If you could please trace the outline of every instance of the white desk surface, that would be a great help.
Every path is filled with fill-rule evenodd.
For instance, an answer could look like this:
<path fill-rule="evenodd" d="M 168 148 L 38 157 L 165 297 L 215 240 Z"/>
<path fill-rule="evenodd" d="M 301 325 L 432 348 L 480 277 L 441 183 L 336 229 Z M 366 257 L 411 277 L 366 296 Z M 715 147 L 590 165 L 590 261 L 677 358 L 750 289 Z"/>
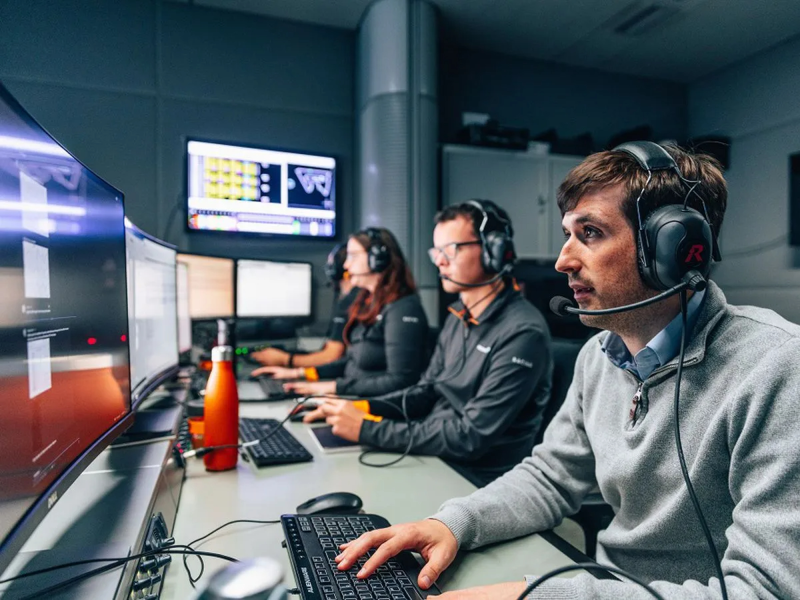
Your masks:
<path fill-rule="evenodd" d="M 410 456 L 395 466 L 382 469 L 368 467 L 358 463 L 358 452 L 323 454 L 312 440 L 306 424 L 288 422 L 286 426 L 315 457 L 312 462 L 258 469 L 240 458 L 237 469 L 225 472 L 205 472 L 201 460 L 191 459 L 187 469 L 173 534 L 178 544 L 184 544 L 202 536 L 226 522 L 237 519 L 276 520 L 284 513 L 294 513 L 297 505 L 312 497 L 328 492 L 345 491 L 356 493 L 362 498 L 365 512 L 381 515 L 394 524 L 422 519 L 434 513 L 445 499 L 469 494 L 476 488 L 438 458 Z M 463 552 L 438 582 L 445 591 L 521 579 L 525 573 L 542 573 L 574 562 L 538 535 L 531 536 L 471 552 Z M 283 538 L 281 525 L 236 524 L 228 527 L 198 545 L 197 549 L 222 553 L 241 559 L 258 556 L 269 556 L 284 566 L 284 581 L 290 588 L 295 586 L 286 551 L 280 546 Z M 180 558 L 176 557 L 168 570 L 161 596 L 164 600 L 189 598 L 191 589 Z M 240 405 L 240 416 L 283 419 L 291 402 Z M 226 564 L 221 561 L 207 558 L 204 578 Z M 372 460 L 387 459 L 392 455 L 372 455 Z M 197 559 L 189 558 L 190 564 L 197 570 Z"/>

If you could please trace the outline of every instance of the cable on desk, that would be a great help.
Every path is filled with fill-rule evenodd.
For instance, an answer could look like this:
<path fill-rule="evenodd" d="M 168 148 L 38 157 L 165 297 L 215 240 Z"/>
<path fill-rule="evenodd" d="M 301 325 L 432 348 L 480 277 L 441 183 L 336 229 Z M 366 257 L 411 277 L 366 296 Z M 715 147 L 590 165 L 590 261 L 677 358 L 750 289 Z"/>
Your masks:
<path fill-rule="evenodd" d="M 260 520 L 240 519 L 227 522 L 201 537 L 194 540 L 185 546 L 191 550 L 193 545 L 206 539 L 217 532 L 226 527 L 233 524 L 242 523 L 267 524 L 279 524 L 281 520 Z M 195 584 L 202 576 L 204 572 L 204 562 L 201 555 L 196 555 L 200 563 L 200 571 L 196 578 L 193 576 L 188 564 L 188 557 L 193 554 L 186 553 L 183 557 L 184 568 L 186 572 L 192 587 L 195 588 Z"/>
<path fill-rule="evenodd" d="M 525 600 L 532 591 L 546 581 L 562 573 L 577 570 L 602 570 L 620 575 L 629 579 L 643 588 L 658 600 L 665 600 L 662 596 L 650 586 L 642 580 L 619 568 L 608 565 L 602 565 L 595 563 L 580 563 L 572 565 L 565 566 L 550 571 L 530 584 L 526 588 L 517 600 Z"/>
<path fill-rule="evenodd" d="M 20 600 L 33 600 L 39 598 L 49 597 L 52 593 L 90 578 L 115 569 L 130 561 L 155 554 L 191 554 L 216 558 L 238 563 L 238 559 L 223 554 L 193 550 L 178 550 L 174 548 L 187 546 L 174 546 L 149 552 L 116 559 L 96 559 L 84 561 L 78 561 L 73 564 L 83 564 L 100 561 L 114 561 L 109 564 L 86 572 L 74 577 L 70 578 L 21 598 Z M 46 572 L 73 565 L 69 563 L 64 565 L 57 565 L 47 569 L 43 569 L 36 573 Z M 4 580 L 9 581 L 31 575 L 31 573 Z"/>
<path fill-rule="evenodd" d="M 170 546 L 152 550 L 126 557 L 108 558 L 98 558 L 62 563 L 48 567 L 24 573 L 15 576 L 0 580 L 0 585 L 17 580 L 50 572 L 66 568 L 99 562 L 117 562 L 119 561 L 126 562 L 140 558 L 146 558 L 153 555 L 166 553 L 166 549 L 181 548 L 189 548 L 188 546 L 182 545 L 172 545 Z"/>

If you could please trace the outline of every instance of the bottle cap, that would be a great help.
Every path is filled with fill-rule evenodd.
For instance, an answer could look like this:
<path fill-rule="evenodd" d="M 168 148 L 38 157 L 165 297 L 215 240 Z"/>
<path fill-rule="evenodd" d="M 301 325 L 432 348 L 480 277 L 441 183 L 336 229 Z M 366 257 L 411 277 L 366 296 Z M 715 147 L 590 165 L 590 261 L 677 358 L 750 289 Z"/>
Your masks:
<path fill-rule="evenodd" d="M 231 346 L 217 346 L 212 349 L 212 362 L 219 362 L 224 361 L 228 362 L 232 361 L 233 357 L 233 350 Z"/>

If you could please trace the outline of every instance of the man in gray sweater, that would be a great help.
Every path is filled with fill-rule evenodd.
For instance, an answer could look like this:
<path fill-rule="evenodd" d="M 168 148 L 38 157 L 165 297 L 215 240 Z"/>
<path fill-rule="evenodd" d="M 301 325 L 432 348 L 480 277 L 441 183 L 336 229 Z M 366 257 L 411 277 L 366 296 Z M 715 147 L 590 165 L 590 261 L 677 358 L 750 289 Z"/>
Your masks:
<path fill-rule="evenodd" d="M 673 401 L 682 326 L 679 299 L 675 296 L 644 308 L 613 315 L 580 317 L 585 323 L 606 330 L 589 340 L 578 357 L 573 381 L 564 404 L 531 455 L 506 475 L 467 497 L 446 502 L 431 519 L 372 532 L 347 545 L 337 559 L 342 570 L 370 548 L 377 548 L 358 576 L 365 577 L 403 548 L 419 551 L 427 561 L 419 577 L 420 587 L 427 588 L 452 561 L 457 552 L 551 528 L 578 509 L 584 497 L 597 486 L 616 516 L 598 540 L 598 562 L 616 566 L 644 580 L 668 599 L 709 599 L 722 597 L 716 569 L 681 473 L 675 445 Z M 800 429 L 798 425 L 800 390 L 800 328 L 768 310 L 728 305 L 720 288 L 710 281 L 707 290 L 693 294 L 688 303 L 687 338 L 680 398 L 680 432 L 688 471 L 719 555 L 728 595 L 730 599 L 800 598 Z M 640 278 L 636 235 L 639 221 L 662 205 L 683 203 L 688 187 L 674 170 L 653 171 L 651 179 L 627 152 L 611 151 L 592 155 L 568 175 L 558 192 L 566 241 L 555 268 L 567 274 L 580 309 L 612 308 L 653 297 L 657 293 Z M 707 214 L 714 231 L 719 232 L 727 200 L 726 186 L 717 162 L 707 157 L 690 155 L 668 146 L 685 180 L 701 180 L 688 204 Z M 645 599 L 653 597 L 632 582 L 599 580 L 585 573 L 572 579 L 551 579 L 532 592 L 531 598 Z M 527 587 L 520 581 L 443 594 L 442 600 L 513 600 Z M 536 556 L 531 556 L 531 570 L 536 570 Z"/>

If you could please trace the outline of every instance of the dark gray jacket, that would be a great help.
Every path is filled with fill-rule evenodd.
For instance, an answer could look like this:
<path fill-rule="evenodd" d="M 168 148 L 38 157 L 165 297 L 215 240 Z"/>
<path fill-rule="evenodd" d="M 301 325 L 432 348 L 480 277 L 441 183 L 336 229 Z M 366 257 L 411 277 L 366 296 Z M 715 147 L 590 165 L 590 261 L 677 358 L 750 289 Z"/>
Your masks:
<path fill-rule="evenodd" d="M 508 470 L 529 454 L 541 423 L 543 409 L 549 399 L 552 364 L 549 333 L 543 315 L 509 285 L 491 303 L 476 322 L 463 314 L 464 308 L 460 301 L 454 304 L 441 332 L 430 364 L 418 386 L 407 391 L 406 406 L 412 422 L 412 453 L 438 456 L 449 461 L 477 483 L 486 483 Z M 359 442 L 377 447 L 400 451 L 406 448 L 409 438 L 408 427 L 397 408 L 401 405 L 404 390 L 372 400 L 370 412 L 388 417 L 379 422 L 364 421 Z"/>
<path fill-rule="evenodd" d="M 426 341 L 428 334 L 428 322 L 418 296 L 413 293 L 385 306 L 374 324 L 368 325 L 357 323 L 350 329 L 345 357 L 316 369 L 320 379 L 336 379 L 336 394 L 355 395 L 367 397 L 385 394 L 411 385 L 418 380 L 427 363 Z"/>

